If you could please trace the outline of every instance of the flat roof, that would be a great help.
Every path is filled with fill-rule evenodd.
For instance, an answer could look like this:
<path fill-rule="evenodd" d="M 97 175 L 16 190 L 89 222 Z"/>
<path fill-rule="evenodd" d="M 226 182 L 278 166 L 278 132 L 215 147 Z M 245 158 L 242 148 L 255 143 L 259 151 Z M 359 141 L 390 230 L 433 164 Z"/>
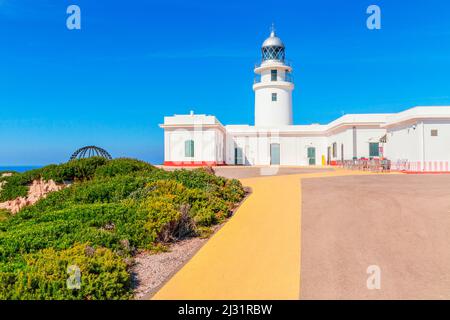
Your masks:
<path fill-rule="evenodd" d="M 159 126 L 163 128 L 175 127 L 204 126 L 216 126 L 227 130 L 227 132 L 238 134 L 269 132 L 308 134 L 324 134 L 350 126 L 366 126 L 383 128 L 410 121 L 421 119 L 450 119 L 450 106 L 417 106 L 398 113 L 351 114 L 346 114 L 327 124 L 293 125 L 274 127 L 270 127 L 246 125 L 228 125 L 224 126 L 215 116 L 202 114 L 197 114 L 177 115 L 164 117 L 164 124 Z"/>

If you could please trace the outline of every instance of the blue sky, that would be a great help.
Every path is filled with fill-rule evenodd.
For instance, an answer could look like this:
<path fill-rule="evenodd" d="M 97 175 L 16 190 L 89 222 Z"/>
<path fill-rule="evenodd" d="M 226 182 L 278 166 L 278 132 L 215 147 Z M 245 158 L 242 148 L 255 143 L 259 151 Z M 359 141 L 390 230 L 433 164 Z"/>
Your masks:
<path fill-rule="evenodd" d="M 158 126 L 164 116 L 190 112 L 215 114 L 223 124 L 253 124 L 253 66 L 260 58 L 260 46 L 269 33 L 271 22 L 275 23 L 278 34 L 286 44 L 287 58 L 293 63 L 296 89 L 294 93 L 294 120 L 295 124 L 326 123 L 345 113 L 397 112 L 415 105 L 450 105 L 450 2 L 446 0 L 408 1 L 404 0 L 338 1 L 325 0 L 307 1 L 242 1 L 130 0 L 126 1 L 86 0 L 0 0 L 0 165 L 37 165 L 64 162 L 77 147 L 94 144 L 103 147 L 116 157 L 123 156 L 133 157 L 160 164 L 163 159 L 163 132 Z M 366 29 L 366 8 L 372 4 L 380 5 L 382 12 L 382 29 L 374 31 Z M 82 17 L 82 29 L 70 31 L 66 28 L 66 7 L 71 4 L 80 5 Z"/>

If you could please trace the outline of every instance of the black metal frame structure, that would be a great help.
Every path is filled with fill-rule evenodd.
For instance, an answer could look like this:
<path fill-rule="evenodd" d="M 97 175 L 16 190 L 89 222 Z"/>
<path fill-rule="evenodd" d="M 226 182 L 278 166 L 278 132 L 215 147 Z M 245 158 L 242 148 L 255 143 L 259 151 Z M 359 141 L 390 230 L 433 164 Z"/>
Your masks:
<path fill-rule="evenodd" d="M 112 159 L 111 155 L 104 149 L 94 146 L 86 146 L 75 151 L 70 158 L 70 160 L 80 159 L 93 157 L 96 156 L 104 158 L 110 160 Z"/>

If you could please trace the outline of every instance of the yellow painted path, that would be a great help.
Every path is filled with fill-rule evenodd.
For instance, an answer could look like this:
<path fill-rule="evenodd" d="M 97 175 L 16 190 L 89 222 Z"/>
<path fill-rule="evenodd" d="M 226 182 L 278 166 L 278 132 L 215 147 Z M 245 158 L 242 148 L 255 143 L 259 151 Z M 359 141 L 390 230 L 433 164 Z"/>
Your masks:
<path fill-rule="evenodd" d="M 300 294 L 301 220 L 301 179 L 307 178 L 365 174 L 353 171 L 340 170 L 327 172 L 241 179 L 243 185 L 251 187 L 253 192 L 244 202 L 234 215 L 198 252 L 189 262 L 154 295 L 152 299 L 294 299 L 298 299 Z"/>

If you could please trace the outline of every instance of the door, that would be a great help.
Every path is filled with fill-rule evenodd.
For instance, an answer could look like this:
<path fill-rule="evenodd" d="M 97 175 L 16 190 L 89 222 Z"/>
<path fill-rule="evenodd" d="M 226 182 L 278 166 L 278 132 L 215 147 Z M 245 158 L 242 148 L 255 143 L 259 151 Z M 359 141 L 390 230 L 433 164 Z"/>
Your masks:
<path fill-rule="evenodd" d="M 331 148 L 332 147 L 328 146 L 327 151 L 327 165 L 330 165 L 331 157 Z"/>
<path fill-rule="evenodd" d="M 276 143 L 272 143 L 274 144 L 270 144 L 270 164 L 273 165 L 279 165 L 280 163 L 280 144 Z"/>
<path fill-rule="evenodd" d="M 244 164 L 243 157 L 243 153 L 242 148 L 238 147 L 235 147 L 235 165 L 242 165 Z"/>
<path fill-rule="evenodd" d="M 316 151 L 314 147 L 308 147 L 307 151 L 307 155 L 309 160 L 309 165 L 315 165 L 316 163 Z"/>

